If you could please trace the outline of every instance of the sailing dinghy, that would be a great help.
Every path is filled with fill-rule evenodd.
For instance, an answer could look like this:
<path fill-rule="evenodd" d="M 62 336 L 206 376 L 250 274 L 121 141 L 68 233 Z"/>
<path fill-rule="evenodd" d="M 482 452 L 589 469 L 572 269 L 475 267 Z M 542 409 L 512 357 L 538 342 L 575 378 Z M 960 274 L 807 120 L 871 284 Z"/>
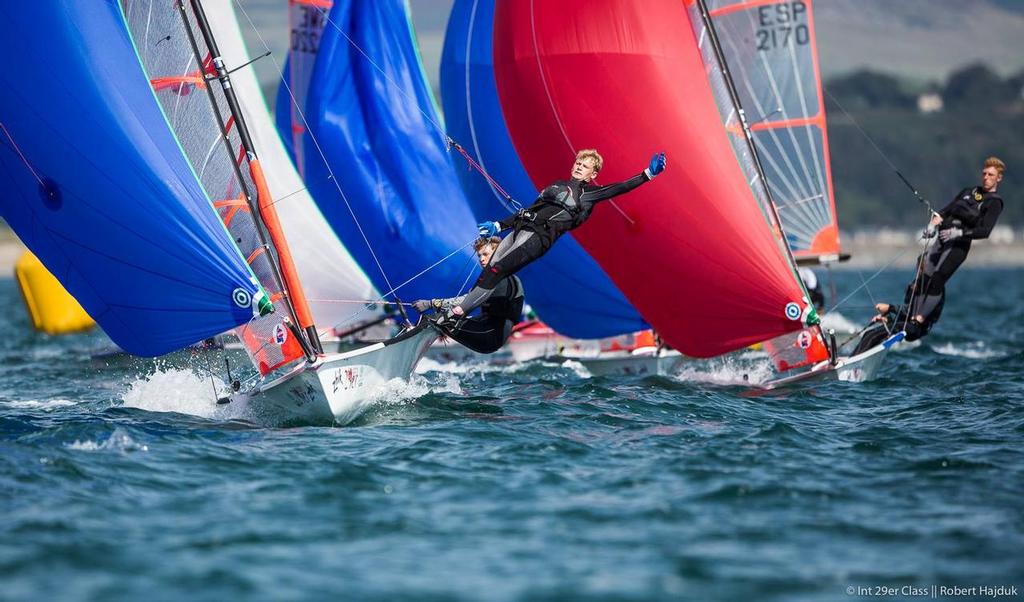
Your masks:
<path fill-rule="evenodd" d="M 220 54 L 200 1 L 154 2 L 130 0 L 123 11 L 117 3 L 84 4 L 68 1 L 25 4 L 0 23 L 0 49 L 11 56 L 27 52 L 40 63 L 34 69 L 4 76 L 5 92 L 0 98 L 0 173 L 6 193 L 0 203 L 6 220 L 25 243 L 100 324 L 113 341 L 130 353 L 149 357 L 165 354 L 231 329 L 244 344 L 259 377 L 222 397 L 220 401 L 250 408 L 248 416 L 267 424 L 328 420 L 344 423 L 358 415 L 379 382 L 408 375 L 437 333 L 426 327 L 410 328 L 397 337 L 344 354 L 323 354 L 295 264 L 242 111 L 231 85 L 230 68 Z"/>
<path fill-rule="evenodd" d="M 839 359 L 831 338 L 824 335 L 797 271 L 796 254 L 830 255 L 838 243 L 819 86 L 800 83 L 817 81 L 809 2 L 655 1 L 639 4 L 622 0 L 603 3 L 600 11 L 589 10 L 586 2 L 532 3 L 498 0 L 495 14 L 494 61 L 498 92 L 509 132 L 526 170 L 535 183 L 553 181 L 576 148 L 598 147 L 607 159 L 601 178 L 623 179 L 635 160 L 660 147 L 676 159 L 655 186 L 642 188 L 618 203 L 620 211 L 600 209 L 574 235 L 670 346 L 694 358 L 718 356 L 760 342 L 785 338 L 775 363 L 780 372 L 798 370 L 818 374 L 835 371 Z M 789 226 L 780 214 L 776 190 L 793 217 Z M 719 26 L 732 33 L 727 44 L 716 34 Z M 586 73 L 585 91 L 576 75 Z M 738 85 L 733 68 L 744 74 Z M 787 68 L 766 70 L 774 62 Z M 868 358 L 849 358 L 853 365 Z M 681 25 L 691 31 L 680 36 Z"/>

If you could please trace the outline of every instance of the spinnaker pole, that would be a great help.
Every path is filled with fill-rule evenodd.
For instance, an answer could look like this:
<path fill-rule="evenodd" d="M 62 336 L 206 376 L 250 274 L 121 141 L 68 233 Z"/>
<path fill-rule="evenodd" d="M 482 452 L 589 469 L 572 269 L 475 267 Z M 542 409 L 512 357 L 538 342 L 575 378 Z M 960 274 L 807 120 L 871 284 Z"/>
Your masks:
<path fill-rule="evenodd" d="M 280 273 L 285 295 L 291 313 L 305 337 L 298 337 L 308 360 L 312 360 L 323 351 L 301 283 L 268 187 L 239 103 L 231 84 L 229 71 L 225 65 L 200 0 L 190 0 L 198 27 L 210 52 L 210 60 L 216 72 L 216 78 L 220 83 L 243 148 L 246 153 L 252 181 L 256 188 L 257 208 L 261 223 L 269 235 L 278 261 L 272 262 Z M 185 13 L 185 0 L 178 1 L 197 60 L 202 64 L 203 58 L 199 52 Z"/>

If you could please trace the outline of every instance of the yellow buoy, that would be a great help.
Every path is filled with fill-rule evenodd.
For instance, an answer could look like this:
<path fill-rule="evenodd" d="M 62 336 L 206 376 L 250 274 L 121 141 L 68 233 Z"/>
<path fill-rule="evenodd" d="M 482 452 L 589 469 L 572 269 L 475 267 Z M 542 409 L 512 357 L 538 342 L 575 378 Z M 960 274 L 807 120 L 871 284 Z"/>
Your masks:
<path fill-rule="evenodd" d="M 72 295 L 67 292 L 60 283 L 31 252 L 27 251 L 16 262 L 15 273 L 33 325 L 38 330 L 54 335 L 82 331 L 94 326 L 95 322 L 86 312 Z"/>

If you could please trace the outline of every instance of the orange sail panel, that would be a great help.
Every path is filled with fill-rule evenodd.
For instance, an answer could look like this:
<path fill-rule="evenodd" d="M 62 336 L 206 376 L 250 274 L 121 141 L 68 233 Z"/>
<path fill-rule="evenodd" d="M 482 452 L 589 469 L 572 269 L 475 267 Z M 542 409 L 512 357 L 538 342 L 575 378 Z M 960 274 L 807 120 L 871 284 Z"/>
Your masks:
<path fill-rule="evenodd" d="M 809 315 L 808 304 L 756 172 L 752 172 L 748 148 L 720 75 L 708 61 L 714 56 L 684 3 L 670 0 L 608 0 L 595 9 L 592 1 L 529 2 L 499 0 L 495 20 L 494 59 L 499 95 L 513 142 L 534 184 L 541 188 L 568 175 L 576 149 L 597 148 L 606 159 L 597 184 L 623 180 L 643 170 L 654 151 L 666 151 L 669 165 L 662 176 L 628 194 L 598 206 L 589 221 L 573 233 L 668 344 L 689 356 L 715 356 L 803 328 L 802 319 Z"/>
<path fill-rule="evenodd" d="M 776 369 L 781 372 L 813 365 L 829 358 L 829 353 L 824 341 L 819 327 L 811 327 L 795 333 L 788 333 L 764 342 L 764 349 L 769 355 Z"/>

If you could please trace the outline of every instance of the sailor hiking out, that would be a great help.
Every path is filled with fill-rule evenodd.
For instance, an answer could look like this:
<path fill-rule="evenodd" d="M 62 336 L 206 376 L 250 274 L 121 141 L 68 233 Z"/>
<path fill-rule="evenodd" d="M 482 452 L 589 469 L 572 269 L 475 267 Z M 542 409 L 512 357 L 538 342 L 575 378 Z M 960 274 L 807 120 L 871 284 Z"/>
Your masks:
<path fill-rule="evenodd" d="M 582 225 L 591 215 L 597 203 L 628 192 L 651 180 L 666 168 L 665 153 L 656 153 L 644 171 L 622 182 L 599 186 L 592 183 L 604 164 L 601 156 L 594 148 L 578 151 L 569 179 L 554 182 L 543 190 L 533 204 L 500 221 L 484 222 L 478 225 L 481 236 L 492 237 L 509 228 L 513 232 L 504 238 L 473 287 L 463 299 L 438 317 L 439 324 L 464 316 L 485 302 L 494 292 L 500 283 L 546 253 L 563 234 Z"/>
<path fill-rule="evenodd" d="M 984 162 L 980 186 L 962 189 L 947 206 L 933 215 L 925 232 L 925 237 L 933 240 L 919 258 L 917 275 L 907 288 L 903 305 L 896 306 L 886 303 L 876 304 L 877 315 L 871 319 L 874 324 L 866 330 L 857 347 L 855 354 L 865 350 L 879 343 L 892 331 L 906 330 L 906 341 L 912 341 L 925 336 L 939 319 L 945 300 L 945 285 L 965 260 L 970 250 L 972 241 L 989 238 L 1003 208 L 1003 200 L 997 191 L 1005 170 L 1005 163 L 996 157 L 990 157 Z"/>
<path fill-rule="evenodd" d="M 443 333 L 466 347 L 479 353 L 493 353 L 502 347 L 511 334 L 514 325 L 520 321 L 524 306 L 524 288 L 518 276 L 512 275 L 498 283 L 489 297 L 481 306 L 479 315 L 440 325 Z M 494 253 L 502 240 L 497 237 L 479 238 L 474 244 L 481 268 L 486 269 Z M 465 296 L 460 297 L 416 301 L 413 305 L 417 311 L 424 312 L 432 309 L 441 314 L 462 302 Z"/>

